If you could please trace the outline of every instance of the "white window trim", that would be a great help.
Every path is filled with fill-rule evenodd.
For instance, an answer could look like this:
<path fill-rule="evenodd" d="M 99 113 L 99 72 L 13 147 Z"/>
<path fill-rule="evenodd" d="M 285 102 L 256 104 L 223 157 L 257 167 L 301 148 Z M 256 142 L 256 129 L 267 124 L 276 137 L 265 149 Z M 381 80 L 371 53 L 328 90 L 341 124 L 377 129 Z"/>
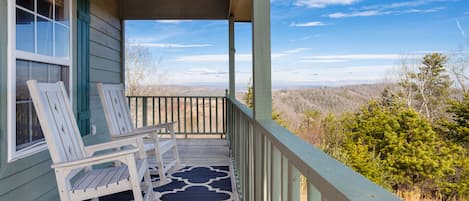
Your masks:
<path fill-rule="evenodd" d="M 8 41 L 7 46 L 8 50 L 7 65 L 8 66 L 7 73 L 8 77 L 7 82 L 7 105 L 8 107 L 7 112 L 8 158 L 8 163 L 33 155 L 48 149 L 44 140 L 33 144 L 20 150 L 16 151 L 16 59 L 22 59 L 65 66 L 69 66 L 69 82 L 70 92 L 72 92 L 72 84 L 75 79 L 73 77 L 74 68 L 73 63 L 74 58 L 73 43 L 73 34 L 75 30 L 75 18 L 73 10 L 75 6 L 75 0 L 70 0 L 69 5 L 69 58 L 62 58 L 40 55 L 24 51 L 16 50 L 16 0 L 7 0 L 8 30 Z M 70 93 L 70 100 L 73 100 L 73 93 Z"/>

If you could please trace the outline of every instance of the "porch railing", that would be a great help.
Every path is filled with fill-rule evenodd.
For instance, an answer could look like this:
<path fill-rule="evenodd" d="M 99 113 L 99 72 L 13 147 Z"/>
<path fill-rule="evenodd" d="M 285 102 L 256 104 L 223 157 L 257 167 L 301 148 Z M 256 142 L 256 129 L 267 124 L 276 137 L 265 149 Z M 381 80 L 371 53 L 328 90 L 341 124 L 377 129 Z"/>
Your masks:
<path fill-rule="evenodd" d="M 219 135 L 223 138 L 226 132 L 226 96 L 127 96 L 132 117 L 136 127 L 141 127 L 170 122 L 175 122 L 174 128 L 176 134 L 183 134 L 187 137 L 189 135 Z"/>
<path fill-rule="evenodd" d="M 395 201 L 400 200 L 387 191 L 376 185 L 367 179 L 298 137 L 271 120 L 258 121 L 254 120 L 252 111 L 236 100 L 228 100 L 227 140 L 229 141 L 230 151 L 237 179 L 238 189 L 241 200 L 250 201 L 270 200 L 275 201 L 299 201 L 301 196 L 307 196 L 307 201 Z M 305 188 L 300 195 L 301 182 Z"/>

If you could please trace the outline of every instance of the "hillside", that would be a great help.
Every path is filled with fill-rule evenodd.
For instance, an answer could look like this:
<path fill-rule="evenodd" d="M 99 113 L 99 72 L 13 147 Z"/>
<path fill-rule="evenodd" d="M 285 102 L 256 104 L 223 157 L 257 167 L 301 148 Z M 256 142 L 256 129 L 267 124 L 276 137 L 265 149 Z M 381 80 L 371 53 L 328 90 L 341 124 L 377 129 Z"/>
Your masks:
<path fill-rule="evenodd" d="M 339 87 L 328 87 L 299 89 L 290 89 L 274 91 L 273 94 L 273 100 L 275 109 L 281 113 L 282 118 L 286 119 L 291 124 L 289 128 L 294 128 L 297 126 L 294 122 L 300 122 L 302 118 L 302 114 L 304 111 L 311 110 L 317 111 L 323 114 L 332 113 L 336 115 L 339 115 L 345 112 L 349 112 L 354 111 L 371 99 L 379 97 L 381 93 L 388 84 L 370 84 L 368 85 L 354 85 Z"/>
<path fill-rule="evenodd" d="M 332 113 L 336 115 L 349 111 L 353 111 L 371 99 L 378 97 L 388 84 L 369 84 L 365 85 L 351 85 L 339 87 L 323 87 L 311 88 L 291 89 L 273 90 L 273 99 L 275 110 L 280 112 L 281 116 L 290 123 L 289 128 L 297 128 L 297 122 L 301 121 L 303 112 L 309 110 L 319 111 L 322 114 Z M 225 90 L 200 87 L 180 86 L 147 86 L 144 90 L 146 95 L 159 95 L 180 96 L 184 95 L 191 96 L 221 96 L 225 95 Z M 244 93 L 239 92 L 236 97 L 243 102 L 244 99 Z"/>

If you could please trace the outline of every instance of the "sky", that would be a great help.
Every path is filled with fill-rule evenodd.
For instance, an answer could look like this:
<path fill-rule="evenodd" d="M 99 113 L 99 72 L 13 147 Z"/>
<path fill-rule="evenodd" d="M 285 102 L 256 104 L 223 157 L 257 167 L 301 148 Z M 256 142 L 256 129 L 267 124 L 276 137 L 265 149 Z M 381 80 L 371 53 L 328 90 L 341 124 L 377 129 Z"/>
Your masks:
<path fill-rule="evenodd" d="M 447 54 L 454 52 L 465 52 L 469 47 L 469 0 L 294 0 L 271 0 L 272 83 L 274 88 L 325 86 L 334 86 L 392 81 L 404 59 L 417 59 L 430 52 L 439 52 Z M 126 42 L 127 46 L 143 46 L 151 52 L 152 65 L 147 69 L 149 78 L 144 82 L 152 84 L 206 86 L 226 88 L 228 84 L 228 21 L 196 21 L 164 20 L 162 21 L 126 21 L 125 30 Z M 252 23 L 235 23 L 236 72 L 236 85 L 239 90 L 245 89 L 252 76 L 251 37 Z"/>

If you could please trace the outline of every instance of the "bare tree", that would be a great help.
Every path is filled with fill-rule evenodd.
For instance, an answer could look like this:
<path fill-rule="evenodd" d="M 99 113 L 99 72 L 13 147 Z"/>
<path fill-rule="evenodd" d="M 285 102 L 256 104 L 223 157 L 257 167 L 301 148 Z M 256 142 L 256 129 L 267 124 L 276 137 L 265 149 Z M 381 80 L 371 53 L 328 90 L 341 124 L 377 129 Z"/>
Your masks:
<path fill-rule="evenodd" d="M 452 83 L 446 69 L 448 57 L 440 53 L 432 53 L 424 56 L 420 64 L 417 69 L 410 69 L 413 67 L 404 63 L 403 68 L 403 74 L 401 74 L 401 78 L 399 84 L 403 90 L 402 96 L 406 101 L 408 105 L 413 107 L 418 111 L 424 115 L 431 121 L 443 114 L 442 107 L 443 103 L 446 101 L 449 94 L 449 90 Z"/>
<path fill-rule="evenodd" d="M 457 52 L 456 52 L 451 55 L 450 66 L 449 70 L 451 74 L 456 82 L 457 86 L 455 86 L 461 89 L 463 93 L 467 93 L 467 85 L 469 81 L 469 53 L 464 51 L 465 50 L 461 50 Z"/>
<path fill-rule="evenodd" d="M 125 55 L 125 80 L 126 92 L 128 96 L 145 95 L 147 92 L 147 88 L 143 86 L 145 82 L 149 81 L 151 74 L 154 74 L 156 71 L 156 66 L 153 58 L 148 48 L 137 44 L 126 44 Z"/>
<path fill-rule="evenodd" d="M 397 72 L 398 79 L 398 83 L 400 87 L 397 93 L 397 97 L 403 101 L 405 102 L 408 107 L 412 107 L 414 103 L 414 99 L 415 93 L 414 87 L 412 86 L 413 80 L 412 76 L 417 71 L 419 63 L 418 59 L 416 59 L 415 55 L 408 55 L 402 57 L 400 67 Z"/>

